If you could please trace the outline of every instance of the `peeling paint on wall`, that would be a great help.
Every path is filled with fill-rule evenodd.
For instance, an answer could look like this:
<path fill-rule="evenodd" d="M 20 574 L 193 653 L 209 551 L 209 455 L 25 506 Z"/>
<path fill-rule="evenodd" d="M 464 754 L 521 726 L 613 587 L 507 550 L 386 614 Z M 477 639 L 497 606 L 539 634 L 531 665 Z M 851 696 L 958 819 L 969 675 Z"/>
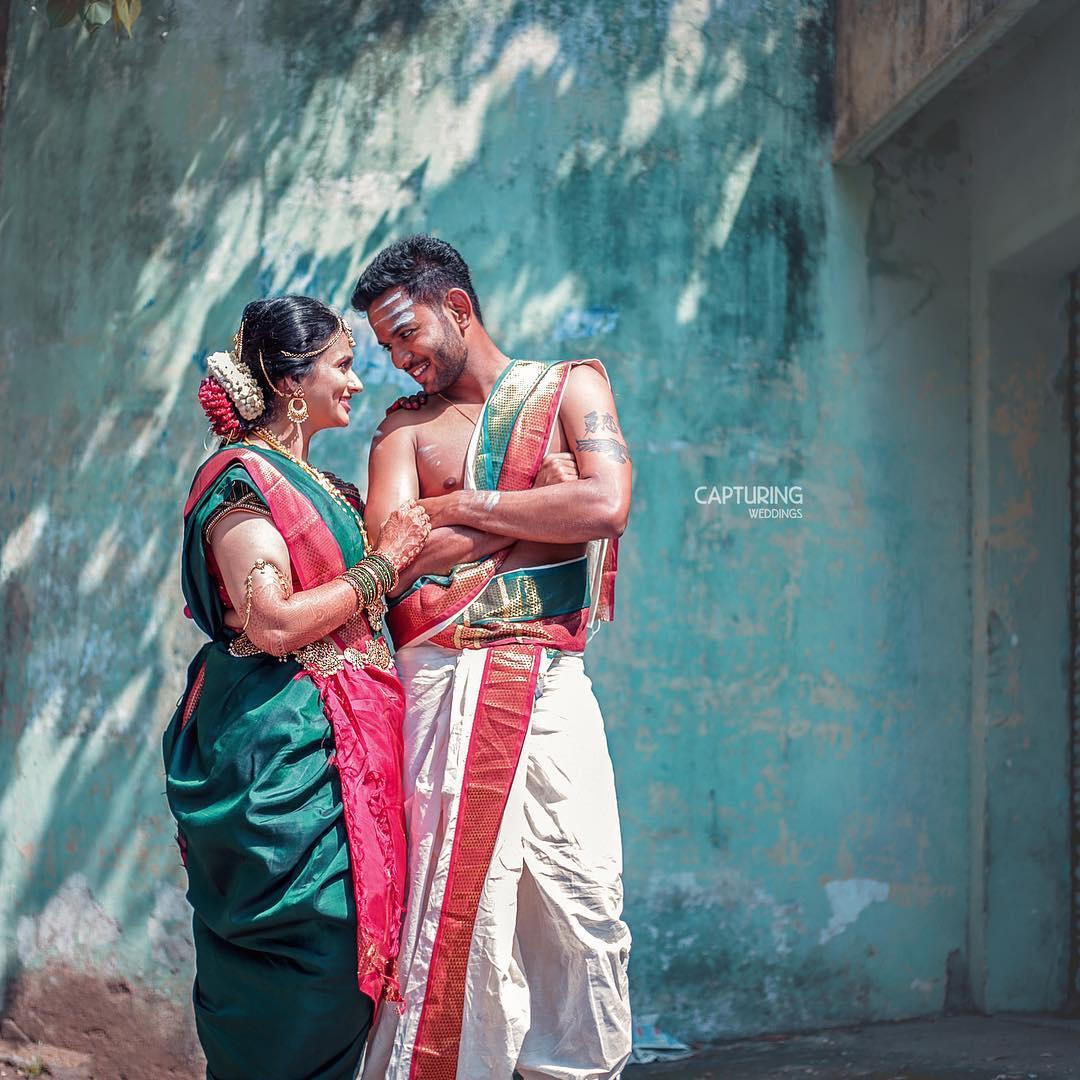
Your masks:
<path fill-rule="evenodd" d="M 154 907 L 148 921 L 147 932 L 154 959 L 173 972 L 190 971 L 194 961 L 194 947 L 192 935 L 192 915 L 184 890 L 173 885 L 162 883 L 157 886 Z"/>
<path fill-rule="evenodd" d="M 890 888 L 889 883 L 868 879 L 856 879 L 828 881 L 825 888 L 831 914 L 828 925 L 819 933 L 819 944 L 823 945 L 841 934 L 856 921 L 871 904 L 884 902 L 889 898 Z"/>
<path fill-rule="evenodd" d="M 120 926 L 94 898 L 86 878 L 81 874 L 72 874 L 49 900 L 38 916 L 21 916 L 18 923 L 17 936 L 18 957 L 23 967 L 38 968 L 53 960 L 64 961 L 76 968 L 107 970 L 112 962 L 112 948 L 120 936 Z"/>

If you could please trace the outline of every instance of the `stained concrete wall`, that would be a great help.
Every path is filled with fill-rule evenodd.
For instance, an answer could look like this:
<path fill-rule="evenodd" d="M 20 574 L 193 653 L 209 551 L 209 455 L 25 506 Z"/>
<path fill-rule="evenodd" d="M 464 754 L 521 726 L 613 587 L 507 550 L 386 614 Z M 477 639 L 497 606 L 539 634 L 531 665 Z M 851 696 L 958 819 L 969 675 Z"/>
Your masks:
<path fill-rule="evenodd" d="M 1080 98 L 1074 55 L 1080 46 L 1080 13 L 1073 10 L 1045 35 L 986 76 L 965 100 L 972 178 L 970 194 L 973 409 L 974 643 L 976 706 L 973 731 L 982 751 L 977 759 L 985 793 L 985 835 L 976 834 L 973 959 L 984 970 L 983 1004 L 1000 1010 L 1020 992 L 1044 1004 L 1061 1003 L 1068 960 L 1068 793 L 1069 445 L 1066 275 L 1080 266 L 1080 145 L 1074 133 Z"/>
<path fill-rule="evenodd" d="M 611 372 L 636 464 L 634 515 L 623 545 L 617 621 L 592 643 L 590 664 L 607 718 L 623 813 L 634 1010 L 691 1039 L 934 1012 L 962 993 L 970 963 L 973 785 L 969 306 L 970 221 L 966 142 L 955 122 L 935 127 L 873 167 L 835 174 L 831 166 L 831 62 L 828 5 L 747 3 L 374 5 L 359 12 L 265 0 L 230 6 L 150 1 L 130 43 L 54 31 L 16 4 L 9 41 L 10 87 L 0 140 L 0 392 L 15 416 L 5 428 L 0 564 L 4 630 L 0 742 L 0 936 L 8 974 L 64 963 L 139 979 L 182 1003 L 191 974 L 183 885 L 162 790 L 158 742 L 198 637 L 181 616 L 177 567 L 180 501 L 203 447 L 195 390 L 205 353 L 229 340 L 244 301 L 270 292 L 306 291 L 344 305 L 358 269 L 383 242 L 413 230 L 437 230 L 469 258 L 494 336 L 516 356 L 601 356 Z M 360 332 L 367 395 L 348 432 L 324 436 L 315 458 L 362 482 L 365 445 L 384 405 L 405 386 Z M 802 519 L 754 521 L 741 506 L 697 503 L 701 485 L 801 484 Z M 1021 801 L 1045 780 L 1036 769 L 1014 791 Z M 1008 985 L 1011 1005 L 1028 1005 L 1023 986 Z"/>
<path fill-rule="evenodd" d="M 901 0 L 838 0 L 836 7 L 836 158 L 848 164 L 863 161 L 922 107 L 1016 25 L 1041 0 L 942 0 L 914 5 Z"/>
<path fill-rule="evenodd" d="M 931 392 L 938 405 L 960 378 L 967 408 L 919 418 L 914 429 L 920 439 L 935 425 L 964 424 L 969 442 L 963 453 L 940 458 L 943 474 L 966 468 L 970 503 L 970 743 L 966 774 L 970 878 L 967 893 L 967 944 L 950 965 L 953 994 L 981 1009 L 1059 1009 L 1066 1002 L 1070 944 L 1069 667 L 1070 540 L 1067 274 L 1080 264 L 1080 198 L 1077 193 L 1080 146 L 1070 133 L 1080 96 L 1073 58 L 1080 41 L 1080 13 L 1046 9 L 1038 37 L 1003 43 L 966 76 L 963 85 L 937 98 L 880 152 L 873 166 L 878 192 L 874 207 L 888 223 L 887 241 L 877 253 L 898 290 L 889 347 L 899 361 L 907 350 L 942 349 Z M 944 511 L 935 499 L 922 499 L 928 526 Z M 949 297 L 940 321 L 934 302 L 944 294 Z"/>

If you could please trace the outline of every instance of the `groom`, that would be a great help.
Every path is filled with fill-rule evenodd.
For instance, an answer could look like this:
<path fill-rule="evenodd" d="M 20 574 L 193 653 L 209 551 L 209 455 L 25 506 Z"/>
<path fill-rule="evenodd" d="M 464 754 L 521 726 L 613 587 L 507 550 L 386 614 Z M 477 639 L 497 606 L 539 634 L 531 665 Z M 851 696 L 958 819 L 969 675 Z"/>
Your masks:
<path fill-rule="evenodd" d="M 630 938 L 622 913 L 621 846 L 613 777 L 601 715 L 582 662 L 586 638 L 597 620 L 612 617 L 616 540 L 625 527 L 630 505 L 631 462 L 606 374 L 597 361 L 542 363 L 507 358 L 488 335 L 467 266 L 455 248 L 431 236 L 415 236 L 385 247 L 362 273 L 352 299 L 395 366 L 411 375 L 422 389 L 412 407 L 392 409 L 376 434 L 369 459 L 368 528 L 408 498 L 419 497 L 431 516 L 432 539 L 402 582 L 388 620 L 406 693 L 405 786 L 410 849 L 409 892 L 400 964 L 405 1014 L 383 1007 L 369 1046 L 364 1077 L 508 1080 L 515 1069 L 525 1080 L 617 1077 L 631 1052 L 626 970 Z"/>

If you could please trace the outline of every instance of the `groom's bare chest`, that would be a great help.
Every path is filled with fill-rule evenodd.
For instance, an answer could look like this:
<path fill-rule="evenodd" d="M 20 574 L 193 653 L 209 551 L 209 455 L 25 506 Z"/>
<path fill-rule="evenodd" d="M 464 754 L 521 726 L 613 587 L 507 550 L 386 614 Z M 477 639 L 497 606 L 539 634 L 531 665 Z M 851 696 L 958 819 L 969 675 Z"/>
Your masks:
<path fill-rule="evenodd" d="M 446 405 L 416 426 L 416 463 L 421 497 L 435 497 L 464 487 L 464 466 L 476 421 L 481 409 L 480 404 L 466 404 L 455 407 Z M 561 425 L 556 422 L 548 452 L 566 451 L 569 447 Z"/>
<path fill-rule="evenodd" d="M 416 464 L 421 497 L 433 497 L 463 488 L 464 464 L 474 426 L 467 417 L 474 419 L 480 410 L 480 405 L 460 406 L 466 415 L 459 414 L 455 409 L 445 406 L 442 410 L 420 424 L 416 433 Z"/>

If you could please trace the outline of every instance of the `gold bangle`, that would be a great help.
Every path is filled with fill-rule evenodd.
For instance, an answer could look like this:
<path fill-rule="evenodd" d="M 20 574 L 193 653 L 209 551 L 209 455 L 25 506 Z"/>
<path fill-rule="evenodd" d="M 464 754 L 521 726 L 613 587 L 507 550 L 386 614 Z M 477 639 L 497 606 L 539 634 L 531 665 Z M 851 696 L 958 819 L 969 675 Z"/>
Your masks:
<path fill-rule="evenodd" d="M 356 599 L 356 610 L 359 611 L 365 606 L 365 599 L 359 583 L 349 569 L 342 574 L 342 579 L 346 581 L 354 591 Z"/>

